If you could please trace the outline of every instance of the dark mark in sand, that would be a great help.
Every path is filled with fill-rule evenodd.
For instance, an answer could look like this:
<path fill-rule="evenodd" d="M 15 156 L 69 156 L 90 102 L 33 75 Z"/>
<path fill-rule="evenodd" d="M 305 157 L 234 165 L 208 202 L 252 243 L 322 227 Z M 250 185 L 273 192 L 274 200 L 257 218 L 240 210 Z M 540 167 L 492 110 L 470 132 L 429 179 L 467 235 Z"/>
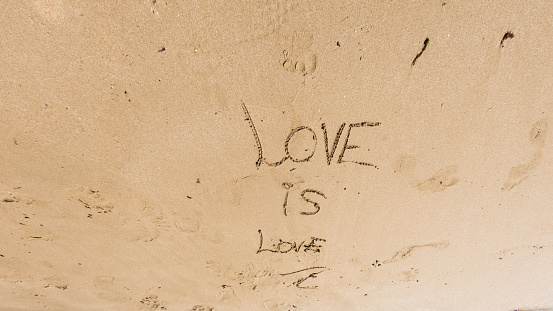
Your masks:
<path fill-rule="evenodd" d="M 504 47 L 504 43 L 506 40 L 514 38 L 514 34 L 510 31 L 507 31 L 504 35 L 500 42 L 500 47 L 502 48 Z"/>
<path fill-rule="evenodd" d="M 426 38 L 424 42 L 423 48 L 422 49 L 415 57 L 412 62 L 411 66 L 414 66 L 417 60 L 422 54 L 425 50 L 426 49 L 429 42 L 429 38 Z"/>

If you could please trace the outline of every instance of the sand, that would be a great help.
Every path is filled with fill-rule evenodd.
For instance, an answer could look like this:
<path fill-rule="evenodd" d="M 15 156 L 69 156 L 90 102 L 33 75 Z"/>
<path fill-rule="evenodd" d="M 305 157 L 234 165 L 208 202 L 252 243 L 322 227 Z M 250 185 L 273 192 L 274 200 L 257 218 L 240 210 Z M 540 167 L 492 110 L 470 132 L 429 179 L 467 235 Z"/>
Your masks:
<path fill-rule="evenodd" d="M 420 310 L 553 310 L 553 146 L 551 139 L 553 96 L 553 29 L 550 24 L 553 4 L 547 1 L 368 1 L 102 1 L 4 1 L 1 12 L 0 45 L 0 310 Z"/>

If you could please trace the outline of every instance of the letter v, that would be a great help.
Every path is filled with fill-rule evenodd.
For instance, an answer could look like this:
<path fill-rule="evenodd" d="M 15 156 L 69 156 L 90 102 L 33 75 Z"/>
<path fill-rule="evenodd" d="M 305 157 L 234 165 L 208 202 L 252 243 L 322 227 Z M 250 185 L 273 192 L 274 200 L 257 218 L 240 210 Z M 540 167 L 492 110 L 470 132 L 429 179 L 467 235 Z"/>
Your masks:
<path fill-rule="evenodd" d="M 336 135 L 332 148 L 329 154 L 328 137 L 326 128 L 326 124 L 322 123 L 321 127 L 324 133 L 325 147 L 327 159 L 327 164 L 330 165 L 338 144 L 341 137 L 341 135 L 345 127 L 346 123 L 342 123 Z"/>
<path fill-rule="evenodd" d="M 294 241 L 294 246 L 293 248 L 296 253 L 298 253 L 303 245 L 305 241 L 303 241 L 298 245 L 297 246 L 295 242 Z"/>

